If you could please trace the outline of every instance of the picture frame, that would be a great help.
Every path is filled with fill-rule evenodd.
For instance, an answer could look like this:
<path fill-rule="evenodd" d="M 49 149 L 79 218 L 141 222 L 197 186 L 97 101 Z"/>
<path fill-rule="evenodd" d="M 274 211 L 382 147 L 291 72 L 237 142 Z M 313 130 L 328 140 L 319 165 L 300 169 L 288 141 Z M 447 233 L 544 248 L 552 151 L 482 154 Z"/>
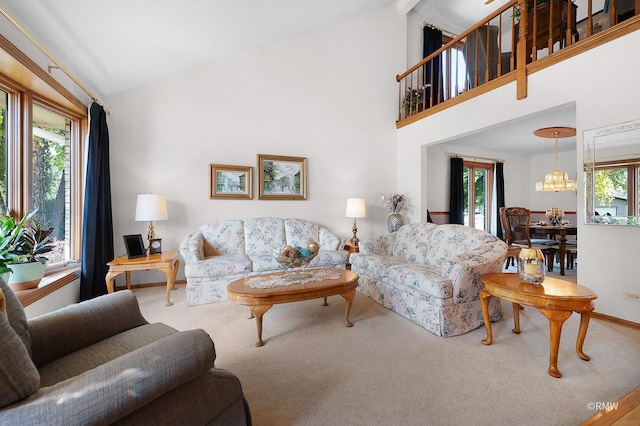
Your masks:
<path fill-rule="evenodd" d="M 141 234 L 131 234 L 123 236 L 125 246 L 127 255 L 129 259 L 139 258 L 148 256 L 147 254 Z"/>
<path fill-rule="evenodd" d="M 258 153 L 257 160 L 258 184 L 259 188 L 258 195 L 258 199 L 287 200 L 306 200 L 307 194 L 307 159 L 304 157 L 299 157 L 259 154 Z"/>
<path fill-rule="evenodd" d="M 215 164 L 209 164 L 210 172 L 210 188 L 209 199 L 253 199 L 253 194 L 252 184 L 253 182 L 253 167 L 249 166 L 242 166 Z"/>

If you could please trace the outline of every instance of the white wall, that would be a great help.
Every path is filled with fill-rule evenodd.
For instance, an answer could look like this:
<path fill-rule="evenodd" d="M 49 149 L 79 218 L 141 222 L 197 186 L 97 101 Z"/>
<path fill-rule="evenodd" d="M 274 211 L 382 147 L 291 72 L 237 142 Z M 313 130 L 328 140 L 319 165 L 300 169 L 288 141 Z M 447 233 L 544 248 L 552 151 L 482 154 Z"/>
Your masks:
<path fill-rule="evenodd" d="M 395 75 L 405 67 L 406 17 L 399 15 L 394 7 L 387 7 L 359 17 L 199 68 L 172 78 L 105 98 L 114 113 L 109 119 L 112 187 L 116 254 L 125 253 L 121 235 L 146 232 L 148 224 L 134 222 L 136 194 L 148 192 L 164 194 L 168 199 L 169 220 L 155 223 L 156 233 L 163 238 L 163 249 L 177 249 L 183 237 L 203 224 L 217 219 L 246 218 L 258 216 L 299 217 L 317 221 L 346 239 L 351 237 L 352 220 L 344 217 L 347 197 L 366 198 L 367 217 L 358 220 L 359 237 L 364 238 L 386 232 L 386 214 L 376 192 L 395 190 L 395 152 L 397 104 L 397 86 Z M 257 200 L 256 154 L 269 154 L 306 157 L 308 161 L 308 196 L 306 201 Z M 209 200 L 209 163 L 254 166 L 254 200 Z M 133 275 L 133 281 L 163 281 L 163 274 L 152 272 Z M 181 267 L 178 278 L 184 277 Z"/>
<path fill-rule="evenodd" d="M 582 169 L 582 131 L 589 129 L 639 118 L 637 100 L 640 96 L 640 56 L 631 53 L 640 42 L 640 30 L 529 76 L 528 83 L 528 98 L 517 101 L 515 83 L 501 87 L 486 94 L 400 129 L 398 133 L 397 173 L 398 191 L 421 194 L 413 220 L 425 219 L 420 214 L 427 208 L 426 201 L 431 199 L 424 178 L 429 175 L 428 164 L 425 160 L 426 146 L 533 113 L 575 102 L 577 128 L 575 170 Z M 594 289 L 599 296 L 595 303 L 597 312 L 640 323 L 640 304 L 622 299 L 623 291 L 640 292 L 640 287 L 634 268 L 637 258 L 640 227 L 611 227 L 595 225 L 584 225 L 584 198 L 580 179 L 578 192 L 579 254 L 578 283 Z M 532 197 L 531 201 L 533 210 L 548 207 L 547 203 L 540 204 Z M 561 156 L 563 167 L 569 163 Z"/>

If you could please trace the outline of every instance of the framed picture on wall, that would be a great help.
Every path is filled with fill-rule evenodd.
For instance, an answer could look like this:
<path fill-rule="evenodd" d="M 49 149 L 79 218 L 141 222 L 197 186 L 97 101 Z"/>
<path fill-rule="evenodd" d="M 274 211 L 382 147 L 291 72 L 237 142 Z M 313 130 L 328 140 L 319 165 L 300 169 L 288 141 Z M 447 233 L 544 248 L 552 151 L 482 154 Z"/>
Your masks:
<path fill-rule="evenodd" d="M 296 157 L 258 154 L 257 158 L 258 182 L 259 188 L 258 199 L 289 200 L 306 200 L 306 179 L 307 169 L 305 157 Z"/>
<path fill-rule="evenodd" d="M 210 199 L 253 199 L 252 185 L 253 179 L 252 173 L 253 167 L 215 164 L 210 164 Z"/>

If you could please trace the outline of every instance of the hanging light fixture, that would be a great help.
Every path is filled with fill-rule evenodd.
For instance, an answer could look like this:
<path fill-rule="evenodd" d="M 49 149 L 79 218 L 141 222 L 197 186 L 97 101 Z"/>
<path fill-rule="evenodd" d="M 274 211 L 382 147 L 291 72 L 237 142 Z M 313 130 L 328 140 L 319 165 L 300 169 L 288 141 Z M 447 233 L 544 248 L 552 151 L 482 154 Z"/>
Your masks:
<path fill-rule="evenodd" d="M 556 159 L 554 172 L 546 174 L 544 181 L 537 182 L 535 186 L 536 191 L 545 192 L 576 191 L 576 180 L 569 180 L 569 174 L 558 171 L 558 138 L 562 138 L 574 136 L 576 135 L 576 129 L 568 127 L 549 127 L 536 130 L 534 133 L 537 136 L 547 138 L 555 138 L 555 157 Z"/>

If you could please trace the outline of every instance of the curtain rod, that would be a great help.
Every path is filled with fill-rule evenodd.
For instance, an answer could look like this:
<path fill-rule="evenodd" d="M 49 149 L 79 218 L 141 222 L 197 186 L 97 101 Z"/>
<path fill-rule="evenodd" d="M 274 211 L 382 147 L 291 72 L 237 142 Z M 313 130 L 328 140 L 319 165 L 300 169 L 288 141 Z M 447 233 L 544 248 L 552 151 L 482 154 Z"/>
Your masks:
<path fill-rule="evenodd" d="M 105 111 L 108 115 L 111 115 L 111 110 L 105 106 L 103 102 L 96 96 L 85 86 L 65 67 L 43 46 L 21 25 L 0 5 L 0 12 L 38 48 L 61 70 L 80 88 L 95 102 L 104 107 Z"/>
<path fill-rule="evenodd" d="M 427 27 L 426 26 L 442 31 L 444 33 L 446 33 L 453 38 L 456 38 L 458 35 L 451 32 L 435 25 L 430 23 L 426 21 L 423 21 L 423 27 Z"/>
<path fill-rule="evenodd" d="M 460 154 L 451 154 L 450 157 L 453 158 L 461 158 L 471 160 L 484 160 L 499 163 L 504 163 L 505 160 L 501 159 L 497 159 L 484 157 L 469 156 L 465 156 Z"/>

